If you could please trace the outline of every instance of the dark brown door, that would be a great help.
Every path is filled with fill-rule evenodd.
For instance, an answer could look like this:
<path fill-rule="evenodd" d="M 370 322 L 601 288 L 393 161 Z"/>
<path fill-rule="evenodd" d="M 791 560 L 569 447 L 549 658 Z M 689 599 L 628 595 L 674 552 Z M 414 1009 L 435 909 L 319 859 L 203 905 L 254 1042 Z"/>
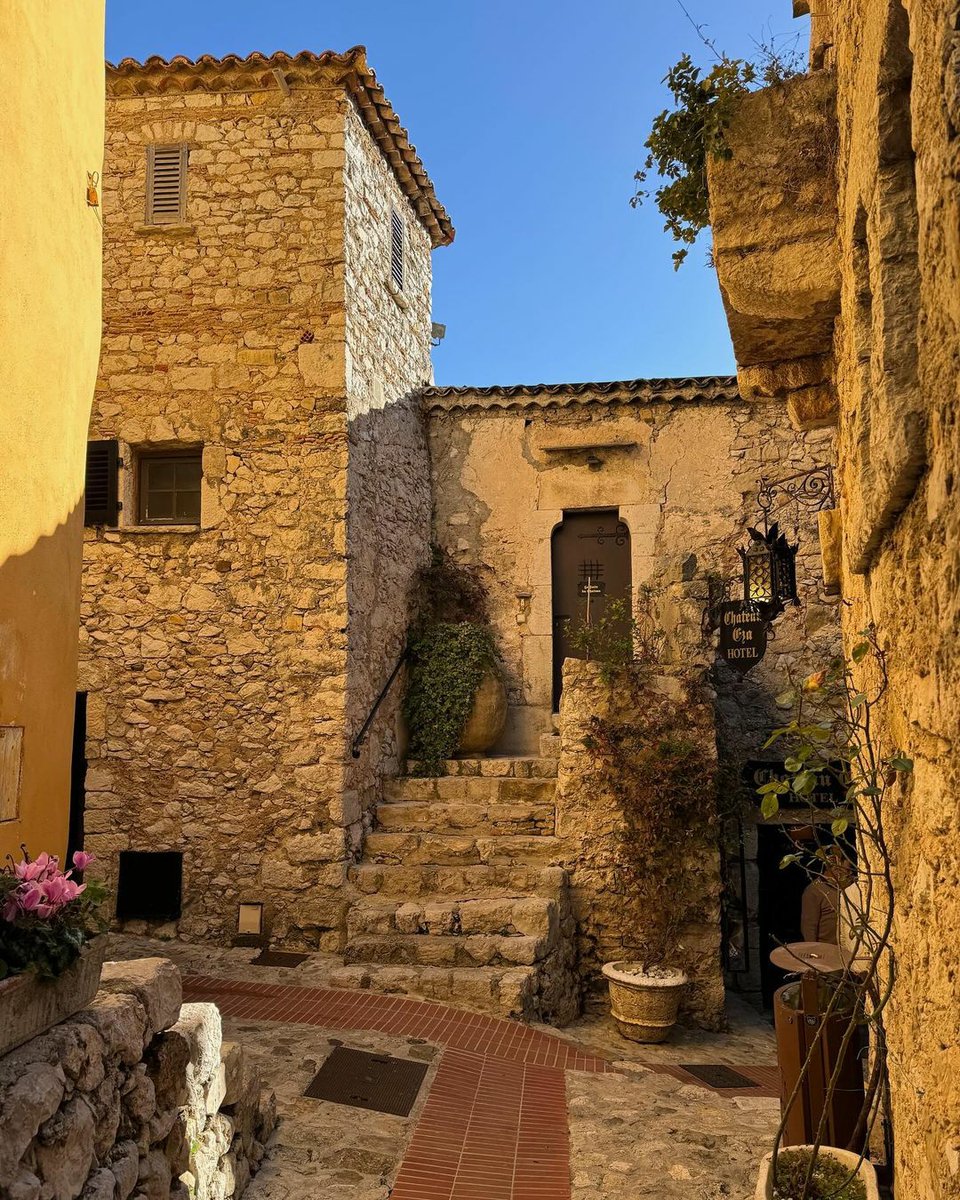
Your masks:
<path fill-rule="evenodd" d="M 585 657 L 583 652 L 572 649 L 571 637 L 578 628 L 586 624 L 595 624 L 604 614 L 611 600 L 625 600 L 624 633 L 628 633 L 631 587 L 630 532 L 615 510 L 581 510 L 565 512 L 563 521 L 554 531 L 552 537 L 553 667 L 553 707 L 558 710 L 562 684 L 562 664 L 566 657 Z"/>

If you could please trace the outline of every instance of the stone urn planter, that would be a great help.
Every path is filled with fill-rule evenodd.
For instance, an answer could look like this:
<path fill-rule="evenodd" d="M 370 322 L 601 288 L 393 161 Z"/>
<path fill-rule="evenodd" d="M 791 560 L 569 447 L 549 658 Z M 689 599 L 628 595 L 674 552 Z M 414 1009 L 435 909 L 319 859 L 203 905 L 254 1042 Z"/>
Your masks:
<path fill-rule="evenodd" d="M 507 711 L 507 699 L 505 687 L 499 673 L 492 667 L 485 672 L 475 696 L 472 709 L 462 732 L 457 752 L 459 756 L 469 757 L 486 752 L 499 740 L 505 726 Z"/>
<path fill-rule="evenodd" d="M 664 1041 L 676 1022 L 682 991 L 687 982 L 687 976 L 678 969 L 661 966 L 648 967 L 637 962 L 619 961 L 605 964 L 601 970 L 608 982 L 612 1015 L 621 1034 L 628 1039 L 643 1043 L 656 1043 Z"/>
<path fill-rule="evenodd" d="M 774 1200 L 774 1184 L 772 1164 L 772 1151 L 762 1159 L 754 1200 Z M 864 1185 L 866 1200 L 879 1200 L 879 1193 L 875 1169 L 869 1162 L 860 1162 L 857 1176 Z M 845 1150 L 821 1145 L 818 1152 L 819 1156 L 830 1156 L 852 1171 L 859 1161 L 859 1156 L 855 1153 Z M 781 1153 L 787 1150 L 808 1150 L 813 1148 L 808 1146 L 784 1147 Z"/>
<path fill-rule="evenodd" d="M 97 993 L 106 947 L 106 937 L 94 937 L 83 949 L 77 960 L 58 977 L 52 980 L 40 978 L 31 971 L 0 980 L 0 1056 L 44 1032 L 87 1006 Z"/>

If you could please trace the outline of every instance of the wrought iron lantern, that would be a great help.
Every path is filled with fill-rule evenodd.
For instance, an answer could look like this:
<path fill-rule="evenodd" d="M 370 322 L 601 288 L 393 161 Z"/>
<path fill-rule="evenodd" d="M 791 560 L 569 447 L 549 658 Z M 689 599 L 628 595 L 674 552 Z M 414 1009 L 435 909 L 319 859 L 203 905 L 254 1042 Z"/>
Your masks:
<path fill-rule="evenodd" d="M 790 546 L 784 534 L 780 533 L 778 524 L 774 523 L 765 531 L 749 527 L 750 543 L 739 550 L 743 567 L 744 601 L 756 606 L 770 618 L 782 613 L 787 603 L 798 603 L 795 562 L 799 544 Z"/>

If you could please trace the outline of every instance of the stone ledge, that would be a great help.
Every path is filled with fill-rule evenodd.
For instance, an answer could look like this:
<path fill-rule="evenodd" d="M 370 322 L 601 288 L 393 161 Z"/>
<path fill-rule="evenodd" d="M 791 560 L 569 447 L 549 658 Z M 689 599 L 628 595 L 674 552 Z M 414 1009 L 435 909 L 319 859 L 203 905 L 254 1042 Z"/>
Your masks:
<path fill-rule="evenodd" d="M 188 223 L 166 224 L 153 224 L 141 223 L 133 226 L 133 232 L 139 236 L 152 236 L 159 235 L 171 237 L 187 237 L 196 235 L 197 230 L 195 225 Z"/>

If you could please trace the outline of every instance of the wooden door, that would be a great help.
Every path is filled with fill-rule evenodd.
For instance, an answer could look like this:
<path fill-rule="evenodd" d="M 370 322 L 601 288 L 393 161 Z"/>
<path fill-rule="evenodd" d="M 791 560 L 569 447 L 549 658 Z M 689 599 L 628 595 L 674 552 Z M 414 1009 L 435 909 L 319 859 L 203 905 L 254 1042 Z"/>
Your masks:
<path fill-rule="evenodd" d="M 564 519 L 552 534 L 553 677 L 553 708 L 558 710 L 562 684 L 562 667 L 565 657 L 585 657 L 571 646 L 571 637 L 578 628 L 586 624 L 593 624 L 603 616 L 611 600 L 625 600 L 624 633 L 628 632 L 631 603 L 631 561 L 629 528 L 619 519 L 618 510 L 577 510 L 564 513 Z"/>

